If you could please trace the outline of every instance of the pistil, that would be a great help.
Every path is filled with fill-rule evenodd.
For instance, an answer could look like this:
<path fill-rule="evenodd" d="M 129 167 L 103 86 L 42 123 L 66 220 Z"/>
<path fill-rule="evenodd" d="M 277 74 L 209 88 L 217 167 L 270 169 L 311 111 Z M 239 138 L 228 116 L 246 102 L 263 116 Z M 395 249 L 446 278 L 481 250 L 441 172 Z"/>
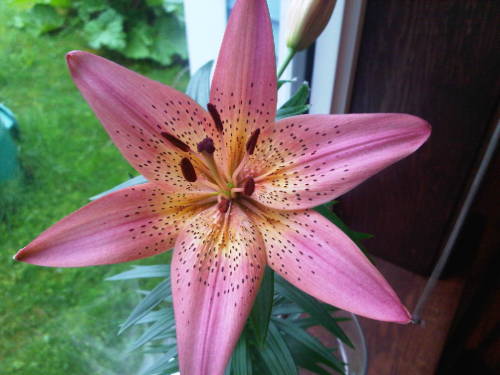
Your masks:
<path fill-rule="evenodd" d="M 221 213 L 226 213 L 228 210 L 230 206 L 231 202 L 230 200 L 223 198 L 221 198 L 218 204 L 218 208 Z"/>
<path fill-rule="evenodd" d="M 214 143 L 212 139 L 207 137 L 197 144 L 197 149 L 200 154 L 203 161 L 210 171 L 210 175 L 217 183 L 221 189 L 225 189 L 226 185 L 221 177 L 220 172 L 215 162 L 214 157 L 215 148 Z"/>
<path fill-rule="evenodd" d="M 243 193 L 248 196 L 251 196 L 255 190 L 255 182 L 253 178 L 251 177 L 249 177 L 245 182 L 243 190 Z"/>

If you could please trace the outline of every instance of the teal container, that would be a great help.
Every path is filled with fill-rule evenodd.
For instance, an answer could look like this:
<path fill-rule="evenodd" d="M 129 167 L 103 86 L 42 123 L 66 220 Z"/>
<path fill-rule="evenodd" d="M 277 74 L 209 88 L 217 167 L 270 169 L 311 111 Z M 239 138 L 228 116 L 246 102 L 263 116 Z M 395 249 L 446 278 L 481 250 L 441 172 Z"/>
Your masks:
<path fill-rule="evenodd" d="M 19 132 L 17 122 L 14 115 L 7 107 L 0 103 L 0 184 L 5 181 L 13 178 L 19 173 L 19 161 L 17 155 L 17 146 L 14 139 L 18 137 Z"/>

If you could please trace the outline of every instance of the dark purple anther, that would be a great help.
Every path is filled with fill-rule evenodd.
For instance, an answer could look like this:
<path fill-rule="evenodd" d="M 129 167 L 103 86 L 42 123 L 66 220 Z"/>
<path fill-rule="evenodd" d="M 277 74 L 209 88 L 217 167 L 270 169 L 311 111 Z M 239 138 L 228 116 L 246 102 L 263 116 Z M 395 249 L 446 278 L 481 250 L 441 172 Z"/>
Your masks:
<path fill-rule="evenodd" d="M 210 155 L 214 153 L 215 152 L 215 148 L 214 143 L 212 139 L 208 137 L 207 137 L 197 144 L 197 148 L 198 152 L 202 153 L 204 152 L 210 154 Z"/>
<path fill-rule="evenodd" d="M 180 164 L 182 173 L 185 179 L 189 182 L 194 182 L 197 180 L 197 176 L 194 168 L 191 162 L 188 158 L 183 158 Z"/>
<path fill-rule="evenodd" d="M 253 131 L 246 144 L 246 149 L 249 155 L 252 155 L 255 149 L 260 132 L 260 130 L 258 127 L 257 129 Z"/>
<path fill-rule="evenodd" d="M 245 195 L 250 196 L 252 195 L 255 190 L 255 182 L 253 178 L 251 177 L 249 177 L 245 182 L 243 191 Z"/>
<path fill-rule="evenodd" d="M 189 152 L 190 151 L 190 147 L 186 144 L 171 134 L 166 132 L 162 132 L 161 135 L 171 143 L 171 144 L 185 152 Z"/>
<path fill-rule="evenodd" d="M 207 106 L 207 108 L 213 119 L 216 127 L 219 132 L 222 132 L 223 130 L 223 126 L 221 118 L 219 113 L 214 104 L 210 103 L 208 103 Z"/>

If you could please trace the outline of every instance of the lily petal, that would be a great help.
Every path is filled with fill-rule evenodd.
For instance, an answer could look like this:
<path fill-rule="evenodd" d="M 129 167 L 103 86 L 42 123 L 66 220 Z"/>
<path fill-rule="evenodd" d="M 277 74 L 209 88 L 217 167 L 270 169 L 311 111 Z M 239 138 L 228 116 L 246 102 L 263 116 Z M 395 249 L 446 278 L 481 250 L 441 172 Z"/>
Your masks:
<path fill-rule="evenodd" d="M 417 117 L 404 114 L 352 114 L 350 115 L 304 115 L 288 118 L 277 122 L 275 128 L 262 135 L 262 142 L 242 173 L 243 179 L 247 175 L 253 176 L 256 183 L 255 193 L 252 197 L 264 205 L 278 209 L 292 210 L 310 208 L 329 201 L 345 193 L 381 170 L 414 152 L 428 139 L 431 130 L 428 123 Z"/>
<path fill-rule="evenodd" d="M 184 157 L 190 158 L 192 153 L 186 150 L 196 150 L 196 144 L 207 136 L 211 136 L 220 143 L 222 138 L 217 133 L 210 115 L 192 99 L 182 93 L 160 83 L 149 79 L 108 60 L 90 53 L 79 51 L 72 51 L 67 54 L 67 62 L 75 83 L 103 125 L 117 147 L 132 166 L 149 180 L 162 184 L 171 191 L 198 191 L 198 184 L 186 181 L 181 172 L 180 163 Z"/>
<path fill-rule="evenodd" d="M 185 220 L 200 210 L 200 206 L 186 207 L 189 201 L 203 196 L 182 194 L 167 194 L 152 183 L 146 183 L 114 192 L 92 202 L 53 225 L 15 255 L 16 260 L 43 266 L 60 267 L 77 267 L 125 262 L 150 256 L 166 251 L 173 247 L 177 233 Z"/>
<path fill-rule="evenodd" d="M 238 0 L 235 5 L 230 16 L 218 58 L 211 88 L 210 101 L 216 107 L 222 121 L 225 145 L 233 157 L 224 159 L 232 164 L 227 167 L 232 171 L 242 158 L 248 138 L 254 129 L 267 127 L 273 125 L 275 116 L 276 100 L 276 71 L 273 36 L 269 14 L 265 0 Z"/>
<path fill-rule="evenodd" d="M 410 322 L 410 315 L 386 280 L 350 239 L 338 228 L 318 213 L 309 210 L 293 212 L 281 211 L 273 211 L 265 209 L 263 215 L 249 214 L 259 228 L 266 246 L 267 257 L 269 266 L 295 286 L 319 300 L 362 316 L 383 321 L 406 323 Z"/>
<path fill-rule="evenodd" d="M 171 268 L 173 297 L 177 334 L 177 341 L 181 373 L 193 375 L 222 375 L 224 370 L 249 314 L 263 275 L 266 260 L 262 240 L 256 227 L 239 207 L 233 204 L 227 214 L 223 214 L 216 208 L 209 209 L 199 214 L 191 220 L 181 232 L 176 242 Z"/>

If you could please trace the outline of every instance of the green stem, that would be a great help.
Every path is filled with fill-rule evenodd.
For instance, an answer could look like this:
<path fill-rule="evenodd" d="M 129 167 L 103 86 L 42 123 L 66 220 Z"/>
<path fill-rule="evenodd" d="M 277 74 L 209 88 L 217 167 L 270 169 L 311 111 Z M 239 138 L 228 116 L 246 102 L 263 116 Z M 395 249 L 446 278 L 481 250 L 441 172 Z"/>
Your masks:
<path fill-rule="evenodd" d="M 286 58 L 283 62 L 279 69 L 277 74 L 278 78 L 279 79 L 291 61 L 294 56 L 296 52 L 296 50 L 291 48 L 288 48 L 288 50 Z"/>

